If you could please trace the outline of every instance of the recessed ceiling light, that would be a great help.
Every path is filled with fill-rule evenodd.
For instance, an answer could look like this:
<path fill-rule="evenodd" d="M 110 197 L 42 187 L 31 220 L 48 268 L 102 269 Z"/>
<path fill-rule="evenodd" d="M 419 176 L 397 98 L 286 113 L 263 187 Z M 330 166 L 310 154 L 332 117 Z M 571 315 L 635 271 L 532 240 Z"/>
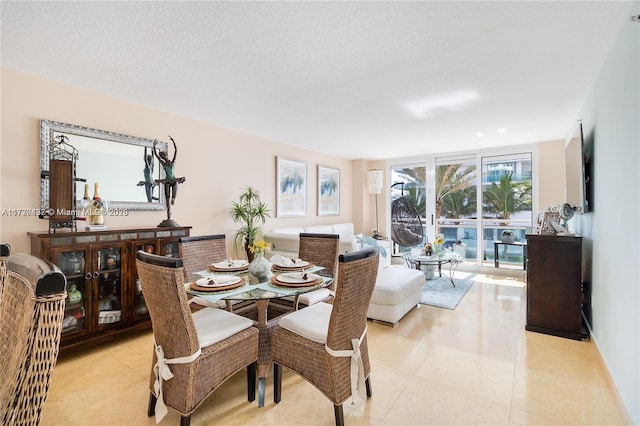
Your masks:
<path fill-rule="evenodd" d="M 476 137 L 481 138 L 485 137 L 484 133 L 480 132 L 476 132 Z"/>
<path fill-rule="evenodd" d="M 507 128 L 500 128 L 495 130 L 500 134 L 505 135 L 503 134 L 507 134 Z"/>

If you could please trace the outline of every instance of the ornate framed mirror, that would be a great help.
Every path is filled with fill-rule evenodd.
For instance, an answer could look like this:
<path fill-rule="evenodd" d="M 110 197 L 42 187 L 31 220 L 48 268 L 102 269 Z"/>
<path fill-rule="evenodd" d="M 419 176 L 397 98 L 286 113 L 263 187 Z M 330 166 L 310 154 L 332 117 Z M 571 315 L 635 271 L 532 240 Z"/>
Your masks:
<path fill-rule="evenodd" d="M 153 140 L 147 139 L 43 119 L 40 124 L 40 207 L 43 212 L 51 207 L 50 193 L 49 189 L 50 181 L 46 176 L 50 170 L 50 148 L 57 135 L 65 135 L 68 139 L 68 143 L 78 150 L 76 177 L 86 180 L 91 189 L 95 182 L 99 182 L 101 198 L 108 201 L 109 208 L 133 210 L 164 210 L 166 206 L 164 193 L 153 181 L 164 178 L 164 171 L 153 154 Z M 77 198 L 83 195 L 85 182 L 77 181 L 75 183 Z M 156 146 L 161 150 L 167 150 L 167 143 L 158 141 Z"/>

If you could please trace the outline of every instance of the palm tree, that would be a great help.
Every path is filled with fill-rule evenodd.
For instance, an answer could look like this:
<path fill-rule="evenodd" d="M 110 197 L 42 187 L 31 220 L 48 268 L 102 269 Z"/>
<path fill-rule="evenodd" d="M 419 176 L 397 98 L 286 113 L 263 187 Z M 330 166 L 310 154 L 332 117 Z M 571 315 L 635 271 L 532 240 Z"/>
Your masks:
<path fill-rule="evenodd" d="M 405 185 L 404 190 L 405 194 L 404 195 L 408 202 L 414 206 L 421 216 L 424 216 L 426 209 L 426 200 L 424 192 L 424 184 L 422 187 L 418 187 L 408 184 L 410 185 Z"/>
<path fill-rule="evenodd" d="M 450 218 L 459 219 L 466 216 L 470 216 L 476 213 L 477 208 L 477 204 L 475 201 L 476 186 L 471 186 L 461 191 L 452 192 L 443 197 L 442 209 L 442 213 L 445 217 Z"/>
<path fill-rule="evenodd" d="M 436 218 L 440 218 L 442 214 L 443 205 L 445 201 L 445 197 L 455 193 L 464 191 L 473 186 L 475 179 L 476 165 L 451 164 L 436 167 Z"/>
<path fill-rule="evenodd" d="M 233 201 L 232 206 L 228 211 L 230 216 L 235 223 L 241 225 L 235 234 L 234 241 L 234 250 L 243 246 L 249 260 L 253 260 L 253 254 L 250 249 L 255 239 L 263 235 L 261 225 L 265 224 L 267 218 L 270 217 L 267 204 L 261 201 L 259 192 L 248 185 L 241 193 L 238 202 Z"/>
<path fill-rule="evenodd" d="M 413 168 L 404 168 L 397 173 L 403 174 L 409 181 L 402 186 L 402 195 L 406 197 L 409 202 L 416 208 L 420 215 L 424 217 L 426 210 L 425 184 L 426 180 L 426 167 L 417 167 Z"/>
<path fill-rule="evenodd" d="M 511 172 L 500 177 L 500 183 L 493 183 L 483 190 L 483 208 L 485 212 L 499 219 L 509 219 L 514 212 L 530 210 L 532 204 L 531 183 L 526 181 L 524 182 L 514 182 L 512 179 L 513 173 Z"/>

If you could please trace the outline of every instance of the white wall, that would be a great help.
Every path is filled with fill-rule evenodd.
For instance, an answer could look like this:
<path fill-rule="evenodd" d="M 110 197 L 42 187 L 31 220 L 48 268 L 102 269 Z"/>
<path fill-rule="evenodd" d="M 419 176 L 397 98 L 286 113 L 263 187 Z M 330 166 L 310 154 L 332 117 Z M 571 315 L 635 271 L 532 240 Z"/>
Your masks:
<path fill-rule="evenodd" d="M 628 21 L 624 26 L 581 111 L 586 141 L 594 143 L 594 171 L 593 175 L 594 195 L 593 212 L 582 216 L 582 233 L 588 249 L 592 251 L 592 335 L 634 424 L 640 424 L 640 264 L 639 260 L 640 230 L 639 216 L 640 208 L 640 91 L 640 24 Z M 635 2 L 631 15 L 640 14 L 640 2 Z"/>

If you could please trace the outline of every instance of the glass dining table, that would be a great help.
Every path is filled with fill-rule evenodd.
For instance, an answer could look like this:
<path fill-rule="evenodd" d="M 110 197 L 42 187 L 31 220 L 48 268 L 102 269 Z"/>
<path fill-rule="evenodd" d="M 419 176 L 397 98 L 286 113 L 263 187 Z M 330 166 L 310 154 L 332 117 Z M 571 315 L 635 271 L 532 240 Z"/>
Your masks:
<path fill-rule="evenodd" d="M 314 281 L 313 285 L 305 286 L 301 285 L 289 286 L 271 278 L 295 271 L 273 269 L 269 279 L 261 280 L 250 274 L 247 270 L 231 272 L 214 272 L 206 270 L 195 273 L 205 278 L 214 278 L 220 275 L 237 275 L 243 279 L 244 285 L 230 290 L 218 291 L 204 291 L 194 290 L 187 282 L 186 287 L 187 293 L 195 298 L 200 298 L 208 304 L 213 304 L 220 301 L 225 301 L 228 310 L 250 318 L 254 321 L 254 325 L 259 331 L 259 342 L 257 368 L 258 378 L 258 407 L 263 407 L 264 403 L 266 380 L 272 360 L 271 343 L 271 332 L 278 322 L 279 317 L 292 310 L 295 303 L 285 308 L 284 305 L 276 303 L 277 299 L 294 298 L 305 293 L 330 286 L 334 279 L 323 266 L 311 265 L 304 272 L 318 275 L 321 279 Z"/>

